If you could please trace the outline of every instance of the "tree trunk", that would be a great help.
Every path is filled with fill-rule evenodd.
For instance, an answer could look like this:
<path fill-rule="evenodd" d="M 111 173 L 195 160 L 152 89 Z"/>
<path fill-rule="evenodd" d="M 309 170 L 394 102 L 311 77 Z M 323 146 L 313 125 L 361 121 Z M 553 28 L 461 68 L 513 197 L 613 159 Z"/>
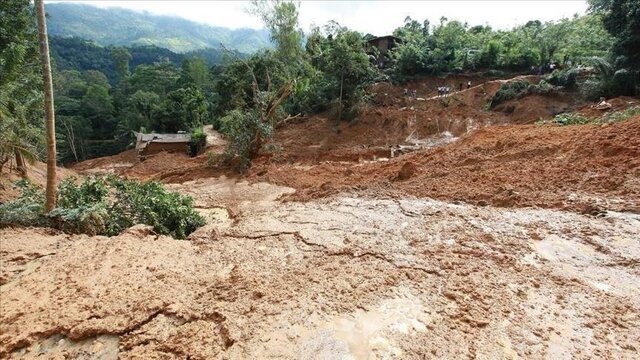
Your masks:
<path fill-rule="evenodd" d="M 341 73 L 340 93 L 340 98 L 339 111 L 338 120 L 341 121 L 342 119 L 342 110 L 343 104 L 342 106 L 343 90 L 344 74 L 344 70 L 342 70 Z"/>
<path fill-rule="evenodd" d="M 16 168 L 21 177 L 26 178 L 27 174 L 27 169 L 25 161 L 23 156 L 19 151 L 15 150 Z"/>
<path fill-rule="evenodd" d="M 38 26 L 38 33 L 41 58 L 44 87 L 46 124 L 47 148 L 47 170 L 46 193 L 46 211 L 50 211 L 54 209 L 56 204 L 56 153 L 55 130 L 54 106 L 53 97 L 52 80 L 49 49 L 47 31 L 45 13 L 43 0 L 35 0 L 35 7 Z"/>

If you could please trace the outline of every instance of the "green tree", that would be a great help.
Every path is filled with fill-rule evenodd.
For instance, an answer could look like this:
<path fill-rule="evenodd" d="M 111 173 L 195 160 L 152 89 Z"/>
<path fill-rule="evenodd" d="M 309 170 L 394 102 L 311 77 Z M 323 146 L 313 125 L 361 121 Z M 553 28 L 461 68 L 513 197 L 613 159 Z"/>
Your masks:
<path fill-rule="evenodd" d="M 38 44 L 37 39 L 38 32 L 34 22 L 35 10 L 28 0 L 8 0 L 0 2 L 0 168 L 10 159 L 15 157 L 17 165 L 25 177 L 27 174 L 25 160 L 34 160 L 38 157 L 44 146 L 43 127 L 43 108 L 42 77 L 39 71 Z"/>
<path fill-rule="evenodd" d="M 194 58 L 185 58 L 182 63 L 182 67 L 180 77 L 177 83 L 182 87 L 194 86 L 197 88 L 202 90 L 211 83 L 209 68 L 204 58 L 196 57 Z"/>
<path fill-rule="evenodd" d="M 154 130 L 164 131 L 174 133 L 180 131 L 188 131 L 194 128 L 202 126 L 208 119 L 208 109 L 206 101 L 202 92 L 195 88 L 181 88 L 169 93 L 166 99 L 163 103 L 159 115 L 152 121 L 152 126 Z"/>
<path fill-rule="evenodd" d="M 115 64 L 116 72 L 119 82 L 120 81 L 129 75 L 129 63 L 132 57 L 127 48 L 123 47 L 116 47 L 111 50 L 111 55 L 113 59 Z"/>
<path fill-rule="evenodd" d="M 276 44 L 276 55 L 279 60 L 291 67 L 300 67 L 303 53 L 302 42 L 303 34 L 298 23 L 298 8 L 293 2 L 277 0 L 267 1 L 252 0 L 253 12 L 260 17 L 270 33 L 271 40 Z"/>
<path fill-rule="evenodd" d="M 636 70 L 640 70 L 640 1 L 636 0 L 590 0 L 591 10 L 597 13 L 601 13 L 604 26 L 609 33 L 616 38 L 613 47 L 613 51 L 616 56 L 621 57 L 618 61 L 621 66 L 630 68 Z"/>

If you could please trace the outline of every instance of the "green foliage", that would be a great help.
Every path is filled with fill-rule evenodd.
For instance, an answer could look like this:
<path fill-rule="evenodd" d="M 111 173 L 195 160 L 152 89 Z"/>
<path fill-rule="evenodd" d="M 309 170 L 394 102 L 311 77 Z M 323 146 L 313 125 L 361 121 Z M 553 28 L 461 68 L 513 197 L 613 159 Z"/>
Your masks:
<path fill-rule="evenodd" d="M 636 80 L 637 74 L 629 70 L 625 69 L 620 69 L 615 71 L 611 80 L 611 85 L 610 93 L 613 95 L 634 95 L 636 92 Z"/>
<path fill-rule="evenodd" d="M 494 30 L 487 26 L 469 26 L 458 21 L 450 21 L 443 17 L 438 25 L 429 27 L 428 20 L 422 24 L 408 17 L 404 25 L 394 31 L 394 35 L 403 41 L 390 52 L 394 63 L 393 71 L 395 79 L 402 80 L 408 76 L 425 73 L 455 72 L 464 70 L 495 69 L 514 71 L 530 70 L 530 68 L 547 65 L 552 62 L 566 64 L 570 61 L 575 64 L 583 62 L 589 56 L 606 56 L 612 37 L 604 30 L 599 15 L 588 15 L 544 23 L 538 21 L 532 21 L 509 30 Z"/>
<path fill-rule="evenodd" d="M 33 8 L 28 0 L 8 0 L 0 2 L 0 164 L 4 164 L 9 158 L 17 154 L 29 160 L 34 160 L 39 157 L 44 148 L 43 123 L 43 110 L 42 79 L 40 71 L 37 42 L 37 31 L 34 20 L 35 16 Z"/>
<path fill-rule="evenodd" d="M 190 152 L 192 156 L 196 156 L 205 148 L 206 144 L 206 139 L 207 135 L 204 132 L 201 127 L 193 129 L 191 133 Z"/>
<path fill-rule="evenodd" d="M 312 31 L 307 44 L 307 52 L 314 70 L 309 71 L 309 84 L 296 94 L 300 102 L 302 112 L 317 112 L 333 107 L 335 111 L 335 117 L 339 120 L 349 120 L 357 115 L 358 104 L 362 102 L 364 94 L 364 88 L 376 78 L 377 74 L 365 51 L 364 41 L 361 34 L 340 26 L 336 23 L 328 23 L 324 29 L 324 35 L 318 27 Z"/>
<path fill-rule="evenodd" d="M 39 188 L 28 180 L 24 179 L 17 182 L 14 187 L 20 190 L 22 195 L 16 201 L 0 204 L 0 227 L 13 225 L 30 226 L 42 226 L 47 225 L 47 220 L 41 216 L 46 208 L 44 207 L 45 201 L 44 192 Z"/>
<path fill-rule="evenodd" d="M 606 114 L 602 116 L 600 120 L 603 122 L 614 122 L 623 121 L 636 116 L 640 115 L 640 106 L 635 106 L 627 109 Z"/>
<path fill-rule="evenodd" d="M 517 80 L 515 81 L 510 81 L 502 85 L 500 89 L 496 93 L 492 99 L 491 102 L 490 108 L 493 108 L 501 103 L 506 102 L 506 101 L 519 98 L 527 94 L 530 85 L 527 81 L 521 80 Z"/>
<path fill-rule="evenodd" d="M 256 145 L 261 142 L 270 138 L 273 131 L 271 124 L 261 122 L 259 115 L 252 111 L 231 110 L 227 115 L 220 119 L 221 125 L 221 131 L 227 136 L 229 143 L 226 154 L 227 160 L 233 164 L 237 164 L 241 168 L 247 168 L 250 164 L 250 160 L 255 156 L 258 149 Z"/>
<path fill-rule="evenodd" d="M 564 113 L 562 114 L 556 115 L 552 121 L 552 123 L 560 125 L 577 125 L 586 124 L 593 121 L 579 114 L 573 113 Z"/>
<path fill-rule="evenodd" d="M 636 116 L 640 115 L 640 106 L 635 106 L 624 110 L 607 113 L 599 117 L 589 118 L 576 113 L 564 113 L 555 116 L 551 123 L 564 126 L 565 125 L 580 125 L 592 123 L 598 124 L 603 123 L 607 123 L 623 121 Z"/>
<path fill-rule="evenodd" d="M 596 13 L 602 14 L 602 21 L 606 30 L 613 36 L 615 40 L 612 49 L 615 56 L 620 58 L 619 68 L 626 68 L 636 71 L 640 71 L 640 1 L 636 0 L 590 0 L 591 10 Z"/>
<path fill-rule="evenodd" d="M 131 46 L 154 45 L 179 53 L 206 48 L 219 48 L 221 43 L 232 49 L 245 53 L 251 53 L 259 49 L 270 46 L 268 35 L 265 30 L 241 29 L 233 30 L 221 27 L 216 27 L 198 23 L 177 17 L 160 16 L 119 8 L 101 8 L 89 5 L 68 3 L 45 4 L 48 15 L 48 31 L 53 36 L 70 37 L 75 36 L 94 41 L 104 46 L 110 45 Z"/>
<path fill-rule="evenodd" d="M 23 226 L 51 226 L 67 232 L 114 236 L 136 224 L 144 224 L 152 226 L 156 232 L 179 239 L 183 239 L 196 229 L 204 224 L 204 220 L 193 208 L 193 200 L 189 197 L 166 191 L 159 182 L 140 182 L 113 177 L 106 178 L 89 178 L 80 183 L 75 179 L 66 179 L 59 184 L 58 207 L 48 213 L 44 214 L 44 195 L 42 190 L 26 181 L 17 182 L 17 186 L 21 189 L 22 195 L 15 201 L 0 205 L 0 226 L 18 225 Z"/>
<path fill-rule="evenodd" d="M 560 86 L 571 89 L 576 87 L 577 83 L 578 71 L 574 68 L 564 70 L 554 70 L 554 72 L 545 78 L 547 82 L 555 86 Z"/>
<path fill-rule="evenodd" d="M 204 218 L 193 209 L 193 198 L 166 191 L 160 183 L 154 181 L 141 183 L 135 181 L 112 178 L 109 183 L 113 190 L 113 201 L 107 205 L 106 231 L 107 235 L 116 235 L 134 224 L 144 224 L 152 226 L 156 232 L 174 237 L 178 239 L 183 239 L 198 228 L 205 224 Z"/>

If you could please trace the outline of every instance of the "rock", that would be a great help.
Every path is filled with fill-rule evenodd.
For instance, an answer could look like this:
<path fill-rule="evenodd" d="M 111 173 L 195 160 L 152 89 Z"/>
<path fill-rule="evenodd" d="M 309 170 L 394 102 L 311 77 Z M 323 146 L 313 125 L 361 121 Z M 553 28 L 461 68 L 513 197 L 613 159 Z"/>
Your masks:
<path fill-rule="evenodd" d="M 129 235 L 134 237 L 143 238 L 149 236 L 154 236 L 158 234 L 154 231 L 152 226 L 142 224 L 138 224 L 131 227 L 125 230 L 122 234 L 123 235 Z"/>
<path fill-rule="evenodd" d="M 412 177 L 416 174 L 418 169 L 416 164 L 412 162 L 408 162 L 403 165 L 398 173 L 397 177 L 396 179 L 401 181 L 410 179 Z"/>

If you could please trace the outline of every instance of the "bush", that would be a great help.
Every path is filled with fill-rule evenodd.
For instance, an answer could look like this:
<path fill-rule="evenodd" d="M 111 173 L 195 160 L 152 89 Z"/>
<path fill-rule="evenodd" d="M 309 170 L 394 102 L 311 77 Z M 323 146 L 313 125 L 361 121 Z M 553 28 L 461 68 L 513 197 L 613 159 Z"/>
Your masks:
<path fill-rule="evenodd" d="M 570 89 L 575 88 L 577 84 L 578 73 L 577 69 L 569 69 L 567 70 L 554 70 L 549 76 L 545 77 L 545 81 L 552 85 L 557 86 L 561 86 Z"/>
<path fill-rule="evenodd" d="M 601 119 L 601 121 L 606 122 L 612 122 L 623 121 L 635 116 L 640 115 L 640 106 L 636 106 L 620 111 L 618 111 L 604 115 Z"/>
<path fill-rule="evenodd" d="M 14 184 L 14 188 L 20 189 L 22 195 L 15 201 L 0 205 L 0 227 L 12 225 L 33 226 L 48 226 L 48 221 L 40 216 L 44 213 L 45 205 L 45 199 L 44 194 L 41 189 L 36 186 L 28 180 L 20 180 Z"/>
<path fill-rule="evenodd" d="M 501 103 L 505 102 L 512 99 L 516 99 L 521 97 L 527 94 L 528 90 L 530 84 L 526 81 L 522 80 L 517 80 L 515 81 L 511 81 L 504 84 L 501 87 L 491 100 L 490 108 L 493 108 Z"/>
<path fill-rule="evenodd" d="M 594 78 L 586 80 L 581 86 L 580 91 L 583 97 L 588 100 L 593 101 L 598 99 L 601 97 L 605 96 L 606 92 L 605 85 L 604 87 L 603 82 Z"/>
<path fill-rule="evenodd" d="M 16 225 L 25 226 L 50 226 L 66 232 L 113 236 L 136 224 L 144 224 L 152 226 L 157 233 L 183 239 L 205 223 L 203 218 L 193 208 L 193 198 L 175 193 L 167 192 L 159 182 L 142 183 L 132 180 L 126 180 L 115 177 L 90 178 L 80 183 L 74 178 L 65 179 L 58 186 L 58 207 L 49 213 L 44 212 L 44 192 L 29 182 L 21 181 L 16 184 L 22 191 L 21 197 L 14 201 L 0 206 L 0 226 Z"/>
<path fill-rule="evenodd" d="M 552 123 L 560 125 L 574 125 L 585 124 L 591 122 L 591 120 L 581 115 L 574 113 L 564 113 L 562 114 L 556 115 L 552 121 Z"/>
<path fill-rule="evenodd" d="M 207 135 L 204 132 L 202 128 L 195 128 L 191 133 L 191 139 L 189 147 L 191 156 L 196 156 L 205 148 L 206 144 L 206 139 Z"/>
<path fill-rule="evenodd" d="M 249 168 L 251 159 L 258 153 L 260 142 L 264 142 L 271 137 L 273 128 L 270 124 L 262 123 L 258 114 L 254 111 L 249 111 L 231 110 L 226 116 L 221 119 L 221 131 L 226 134 L 229 142 L 226 153 L 227 161 L 235 163 L 242 169 Z"/>
<path fill-rule="evenodd" d="M 636 86 L 635 81 L 635 74 L 632 72 L 625 69 L 620 69 L 615 72 L 611 80 L 611 85 L 610 93 L 614 96 L 627 95 L 631 96 L 635 95 Z"/>

